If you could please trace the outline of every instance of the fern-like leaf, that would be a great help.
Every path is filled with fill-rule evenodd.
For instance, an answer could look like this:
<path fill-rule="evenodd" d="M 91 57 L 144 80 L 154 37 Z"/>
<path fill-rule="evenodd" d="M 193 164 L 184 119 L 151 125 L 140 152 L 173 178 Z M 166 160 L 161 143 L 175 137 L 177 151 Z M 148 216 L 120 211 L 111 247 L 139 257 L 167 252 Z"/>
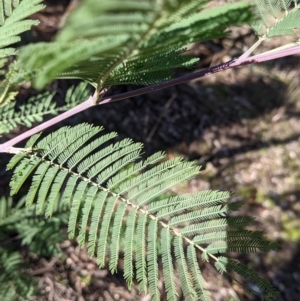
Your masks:
<path fill-rule="evenodd" d="M 137 228 L 136 233 L 136 265 L 137 275 L 136 277 L 139 284 L 139 287 L 140 291 L 147 292 L 147 284 L 148 282 L 147 277 L 146 256 L 145 258 L 146 246 L 146 235 L 145 237 L 146 229 L 147 215 L 145 214 L 140 214 L 138 218 Z"/>
<path fill-rule="evenodd" d="M 134 84 L 151 84 L 170 79 L 173 73 L 173 69 L 179 67 L 192 67 L 198 60 L 187 55 L 183 55 L 190 43 L 219 37 L 224 35 L 225 28 L 233 24 L 237 25 L 249 21 L 252 15 L 247 5 L 238 3 L 209 10 L 198 14 L 206 4 L 208 0 L 183 0 L 179 1 L 167 0 L 147 0 L 143 1 L 135 0 L 115 0 L 107 2 L 92 0 L 83 1 L 67 21 L 65 26 L 52 43 L 40 43 L 24 47 L 20 52 L 19 65 L 25 80 L 32 79 L 36 87 L 41 88 L 53 78 L 80 78 L 90 82 L 99 90 L 104 86 L 133 83 Z"/>
<path fill-rule="evenodd" d="M 149 291 L 152 298 L 152 300 L 159 301 L 160 299 L 160 293 L 158 289 L 158 284 L 159 272 L 157 258 L 157 236 L 158 236 L 157 232 L 158 228 L 157 221 L 155 220 L 151 220 L 149 224 L 148 241 L 148 247 L 147 266 L 147 270 L 149 287 Z"/>
<path fill-rule="evenodd" d="M 226 192 L 205 191 L 177 196 L 169 192 L 172 187 L 198 174 L 199 168 L 192 163 L 177 159 L 166 160 L 158 164 L 156 162 L 164 157 L 162 153 L 158 153 L 143 161 L 139 160 L 142 145 L 127 139 L 114 143 L 108 141 L 116 135 L 106 134 L 99 138 L 102 128 L 81 124 L 72 128 L 64 127 L 43 138 L 32 137 L 25 147 L 34 151 L 19 154 L 12 158 L 7 168 L 15 168 L 11 183 L 11 191 L 14 195 L 32 174 L 32 182 L 26 201 L 28 205 L 36 203 L 37 212 L 51 217 L 60 201 L 70 207 L 70 214 L 68 224 L 69 237 L 78 237 L 80 246 L 88 245 L 88 254 L 92 256 L 96 255 L 99 266 L 103 268 L 107 263 L 112 273 L 118 268 L 122 228 L 125 227 L 124 255 L 124 276 L 130 287 L 136 278 L 142 291 L 149 291 L 153 300 L 160 300 L 160 292 L 158 288 L 160 257 L 162 263 L 165 289 L 167 293 L 167 300 L 177 300 L 178 294 L 174 279 L 174 267 L 177 267 L 182 290 L 186 300 L 209 300 L 209 294 L 205 287 L 195 251 L 199 250 L 204 261 L 214 260 L 218 270 L 222 273 L 235 269 L 228 269 L 221 259 L 229 252 L 254 252 L 258 250 L 266 251 L 276 249 L 277 245 L 263 240 L 263 232 L 255 232 L 244 229 L 254 220 L 249 217 L 229 217 L 230 212 L 239 210 L 241 202 L 228 203 L 230 194 Z M 270 294 L 269 284 L 264 287 L 264 282 L 260 281 L 260 288 Z M 110 143 L 99 150 L 104 142 Z M 250 273 L 245 269 L 245 276 Z M 187 255 L 185 249 L 188 244 Z"/>
<path fill-rule="evenodd" d="M 179 236 L 178 235 L 175 239 L 175 250 L 176 260 L 178 268 L 179 278 L 182 286 L 182 290 L 185 297 L 185 300 L 192 301 L 197 300 L 197 296 L 192 284 L 191 277 L 188 271 L 187 264 L 184 252 L 183 245 L 183 238 Z"/>

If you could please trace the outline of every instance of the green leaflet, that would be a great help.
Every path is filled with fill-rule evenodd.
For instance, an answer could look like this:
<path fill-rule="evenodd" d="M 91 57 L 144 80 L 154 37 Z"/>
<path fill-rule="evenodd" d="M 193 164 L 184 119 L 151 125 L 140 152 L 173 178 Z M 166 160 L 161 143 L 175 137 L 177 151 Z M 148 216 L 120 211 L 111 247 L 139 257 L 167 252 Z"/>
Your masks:
<path fill-rule="evenodd" d="M 164 228 L 162 231 L 161 235 L 162 257 L 163 268 L 165 287 L 166 287 L 167 297 L 168 300 L 177 300 L 178 296 L 178 294 L 176 290 L 176 285 L 174 279 L 174 273 L 172 256 L 171 247 L 171 241 L 170 232 L 168 228 Z"/>
<path fill-rule="evenodd" d="M 200 169 L 192 163 L 178 158 L 157 163 L 165 156 L 160 152 L 143 161 L 139 157 L 142 145 L 127 139 L 117 142 L 110 141 L 115 135 L 101 133 L 103 129 L 86 124 L 80 124 L 73 127 L 64 127 L 41 139 L 38 135 L 31 138 L 25 147 L 31 147 L 37 151 L 19 154 L 12 158 L 7 168 L 14 168 L 14 173 L 10 184 L 12 194 L 16 193 L 27 179 L 32 178 L 32 182 L 26 199 L 27 205 L 35 204 L 38 213 L 51 217 L 60 203 L 69 207 L 68 232 L 70 237 L 77 237 L 81 247 L 87 244 L 89 256 L 96 256 L 100 267 L 106 266 L 107 261 L 111 272 L 115 272 L 118 267 L 121 248 L 121 235 L 125 226 L 124 261 L 124 276 L 130 288 L 136 279 L 142 292 L 149 292 L 153 300 L 160 300 L 160 292 L 158 288 L 160 261 L 162 263 L 164 282 L 168 300 L 177 300 L 178 292 L 174 282 L 175 266 L 178 271 L 182 290 L 186 300 L 210 300 L 209 293 L 205 288 L 204 280 L 200 270 L 196 252 L 200 252 L 204 261 L 212 259 L 220 273 L 238 269 L 239 273 L 248 277 L 250 270 L 241 266 L 235 266 L 227 270 L 221 259 L 229 252 L 254 252 L 258 249 L 265 251 L 278 248 L 276 244 L 265 241 L 262 233 L 244 229 L 254 220 L 248 216 L 236 217 L 229 217 L 230 212 L 238 210 L 241 202 L 228 203 L 229 193 L 216 191 L 204 191 L 193 194 L 186 194 L 175 196 L 169 192 L 170 188 L 198 174 Z M 259 280 L 259 287 L 269 296 L 276 295 L 269 283 Z M 109 143 L 105 147 L 101 146 L 104 142 Z M 257 278 L 250 279 L 257 284 Z"/>
<path fill-rule="evenodd" d="M 146 237 L 145 235 L 147 219 L 147 215 L 145 214 L 139 214 L 136 231 L 136 278 L 139 284 L 139 287 L 140 291 L 144 291 L 146 294 L 147 290 L 147 273 L 146 260 L 146 256 L 144 255 L 146 251 Z M 124 275 L 126 275 L 125 273 L 124 271 Z"/>
<path fill-rule="evenodd" d="M 134 271 L 133 258 L 135 239 L 135 230 L 137 214 L 137 207 L 135 210 L 131 210 L 127 217 L 126 226 L 125 241 L 126 249 L 123 251 L 125 252 L 124 259 L 124 277 L 126 281 L 128 284 L 129 290 L 133 284 L 134 276 Z M 142 248 L 141 247 L 142 254 L 144 249 Z M 140 235 L 141 239 L 142 235 Z"/>
<path fill-rule="evenodd" d="M 188 246 L 187 254 L 189 267 L 191 271 L 191 275 L 192 281 L 193 281 L 196 288 L 196 292 L 198 297 L 200 297 L 200 299 L 198 300 L 205 301 L 209 301 L 211 300 L 209 291 L 205 288 L 205 281 L 202 275 L 197 262 L 196 253 L 194 246 L 190 245 L 191 246 Z"/>
<path fill-rule="evenodd" d="M 198 299 L 195 291 L 192 284 L 191 277 L 188 271 L 187 261 L 186 260 L 183 245 L 183 241 L 181 236 L 175 238 L 175 251 L 176 261 L 178 268 L 179 278 L 182 286 L 182 290 L 185 298 L 185 300 L 191 301 L 195 301 Z"/>

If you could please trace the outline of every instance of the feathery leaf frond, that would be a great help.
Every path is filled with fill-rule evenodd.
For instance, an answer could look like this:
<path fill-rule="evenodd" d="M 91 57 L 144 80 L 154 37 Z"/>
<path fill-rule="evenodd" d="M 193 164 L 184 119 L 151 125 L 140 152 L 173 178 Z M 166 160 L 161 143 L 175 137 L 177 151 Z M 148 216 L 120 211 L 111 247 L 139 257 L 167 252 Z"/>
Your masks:
<path fill-rule="evenodd" d="M 204 280 L 199 267 L 196 251 L 200 252 L 204 261 L 213 260 L 221 273 L 229 271 L 221 259 L 229 252 L 254 252 L 258 249 L 264 251 L 276 249 L 277 245 L 264 241 L 262 232 L 254 232 L 245 229 L 253 220 L 249 217 L 229 217 L 230 212 L 235 211 L 242 205 L 238 202 L 228 203 L 230 194 L 226 192 L 206 191 L 178 196 L 174 196 L 169 190 L 175 185 L 198 174 L 199 168 L 192 163 L 176 158 L 157 164 L 159 160 L 164 159 L 163 153 L 154 154 L 144 161 L 138 161 L 142 145 L 127 139 L 114 143 L 108 141 L 116 135 L 108 134 L 98 137 L 103 129 L 85 124 L 81 124 L 74 127 L 64 127 L 44 138 L 32 137 L 26 146 L 34 151 L 19 154 L 12 158 L 8 168 L 15 168 L 11 183 L 11 193 L 15 194 L 26 180 L 32 175 L 32 183 L 26 198 L 27 205 L 35 203 L 37 212 L 51 217 L 59 203 L 68 205 L 70 209 L 68 232 L 70 237 L 78 237 L 79 245 L 83 246 L 87 243 L 89 256 L 96 256 L 100 267 L 105 267 L 109 253 L 108 267 L 114 273 L 118 266 L 122 230 L 125 226 L 124 276 L 130 287 L 136 278 L 141 291 L 149 291 L 153 300 L 160 300 L 160 292 L 158 288 L 160 257 L 162 262 L 164 281 L 168 300 L 177 300 L 178 292 L 174 280 L 174 268 L 177 267 L 182 290 L 186 300 L 209 300 L 209 293 L 205 288 Z M 265 283 L 259 282 L 263 292 Z M 109 144 L 99 149 L 105 141 Z M 269 295 L 269 285 L 264 289 Z M 170 193 L 170 198 L 161 196 Z"/>
<path fill-rule="evenodd" d="M 54 93 L 47 93 L 36 96 L 38 97 L 31 97 L 26 104 L 21 106 L 17 110 L 15 106 L 16 104 L 15 102 L 11 102 L 7 105 L 1 108 L 0 109 L 0 115 L 1 119 L 0 124 L 0 133 L 7 133 L 15 128 L 19 125 L 24 125 L 30 128 L 34 122 L 41 122 L 43 115 L 56 113 L 56 105 L 52 101 Z"/>
<path fill-rule="evenodd" d="M 48 43 L 39 43 L 25 47 L 20 51 L 19 62 L 20 68 L 24 70 L 23 78 L 32 79 L 36 87 L 41 88 L 53 78 L 80 78 L 93 84 L 99 91 L 102 87 L 120 84 L 151 84 L 167 80 L 172 77 L 174 68 L 181 67 L 192 67 L 198 60 L 186 54 L 187 48 L 192 42 L 221 37 L 230 25 L 244 23 L 250 20 L 252 15 L 248 6 L 240 3 L 227 5 L 201 12 L 208 0 L 183 0 L 179 1 L 167 0 L 158 1 L 154 0 L 115 0 L 107 2 L 100 2 L 96 0 L 88 0 L 80 3 L 79 7 L 69 18 L 54 42 Z"/>

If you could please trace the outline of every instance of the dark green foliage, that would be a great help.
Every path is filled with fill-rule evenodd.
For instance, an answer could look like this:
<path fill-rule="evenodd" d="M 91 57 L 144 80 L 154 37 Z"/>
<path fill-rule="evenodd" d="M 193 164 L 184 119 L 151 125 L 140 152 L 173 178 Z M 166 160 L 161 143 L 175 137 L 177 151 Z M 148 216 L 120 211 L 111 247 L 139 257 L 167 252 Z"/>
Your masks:
<path fill-rule="evenodd" d="M 1 210 L 0 224 L 1 232 L 0 237 L 1 241 L 8 239 L 11 236 L 17 235 L 22 246 L 28 246 L 28 250 L 38 255 L 50 258 L 60 251 L 57 247 L 57 243 L 62 242 L 65 236 L 65 234 L 60 229 L 67 224 L 69 208 L 58 203 L 56 208 L 54 208 L 54 218 L 47 220 L 44 219 L 43 215 L 37 214 L 35 206 L 29 207 L 24 207 L 24 198 L 16 204 L 13 204 L 11 197 L 7 199 L 3 198 L 0 200 Z"/>
<path fill-rule="evenodd" d="M 14 301 L 21 300 L 27 301 L 29 297 L 33 296 L 36 292 L 36 287 L 37 283 L 26 271 L 26 266 L 22 257 L 20 253 L 16 252 L 12 249 L 0 247 L 0 292 L 1 300 L 6 301 Z"/>
<path fill-rule="evenodd" d="M 68 217 L 68 208 L 59 205 L 55 209 L 54 217 L 50 220 L 44 219 L 43 215 L 38 215 L 35 211 L 35 207 L 24 207 L 25 198 L 14 204 L 13 198 L 0 198 L 0 292 L 1 300 L 13 301 L 14 300 L 26 300 L 37 293 L 36 289 L 37 285 L 36 281 L 28 272 L 28 264 L 27 259 L 23 257 L 25 252 L 31 252 L 40 257 L 50 258 L 61 252 L 57 245 L 67 237 L 62 230 L 67 223 Z"/>

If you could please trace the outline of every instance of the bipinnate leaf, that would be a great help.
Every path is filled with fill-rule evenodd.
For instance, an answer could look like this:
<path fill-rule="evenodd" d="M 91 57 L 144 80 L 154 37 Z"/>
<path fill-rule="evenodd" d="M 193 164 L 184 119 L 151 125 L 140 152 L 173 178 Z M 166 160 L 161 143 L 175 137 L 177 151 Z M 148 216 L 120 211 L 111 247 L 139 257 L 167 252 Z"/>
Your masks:
<path fill-rule="evenodd" d="M 277 296 L 275 291 L 267 281 L 257 277 L 251 269 L 226 257 L 230 251 L 244 253 L 276 249 L 277 245 L 264 240 L 262 232 L 244 229 L 254 220 L 247 216 L 230 216 L 230 212 L 238 210 L 242 203 L 229 201 L 230 193 L 217 191 L 202 191 L 175 196 L 170 190 L 174 186 L 198 175 L 199 167 L 194 164 L 178 158 L 167 160 L 163 153 L 157 153 L 144 160 L 140 160 L 142 144 L 126 139 L 116 142 L 110 141 L 116 134 L 102 134 L 102 128 L 84 124 L 71 127 L 64 127 L 42 138 L 38 136 L 30 138 L 25 149 L 31 148 L 31 152 L 23 152 L 13 157 L 8 165 L 9 169 L 14 168 L 14 172 L 10 185 L 12 194 L 17 193 L 25 181 L 32 178 L 26 202 L 28 206 L 35 204 L 38 212 L 50 218 L 60 202 L 70 208 L 68 227 L 69 237 L 77 237 L 80 246 L 88 245 L 88 256 L 96 256 L 100 267 L 108 266 L 113 274 L 120 267 L 119 252 L 124 251 L 124 276 L 130 288 L 136 281 L 141 291 L 150 293 L 152 300 L 160 300 L 159 279 L 163 275 L 167 300 L 178 300 L 179 291 L 174 279 L 178 276 L 185 300 L 211 300 L 199 264 L 199 259 L 214 265 L 221 274 L 232 271 L 251 281 L 268 297 Z"/>
<path fill-rule="evenodd" d="M 180 67 L 193 67 L 198 59 L 188 55 L 187 49 L 191 42 L 210 40 L 224 36 L 226 28 L 232 25 L 239 25 L 251 20 L 252 14 L 248 5 L 242 3 L 228 4 L 208 10 L 202 11 L 208 1 L 204 0 L 113 0 L 107 1 L 87 0 L 81 2 L 76 10 L 71 14 L 64 27 L 59 33 L 54 41 L 50 43 L 38 43 L 26 46 L 20 51 L 18 65 L 22 71 L 24 79 L 31 80 L 37 88 L 42 88 L 54 78 L 79 78 L 87 81 L 94 85 L 99 92 L 103 87 L 122 84 L 152 84 L 168 80 L 173 76 L 174 69 Z"/>

